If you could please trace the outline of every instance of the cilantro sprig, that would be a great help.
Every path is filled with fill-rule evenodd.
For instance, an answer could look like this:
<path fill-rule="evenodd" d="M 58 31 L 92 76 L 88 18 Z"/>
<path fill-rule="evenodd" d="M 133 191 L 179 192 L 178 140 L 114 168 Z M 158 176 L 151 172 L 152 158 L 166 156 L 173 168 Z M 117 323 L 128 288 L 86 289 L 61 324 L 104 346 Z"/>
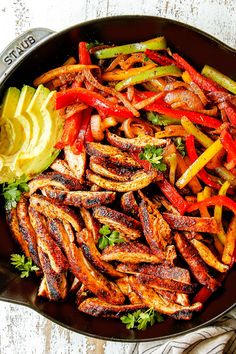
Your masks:
<path fill-rule="evenodd" d="M 164 319 L 159 313 L 155 312 L 153 308 L 149 308 L 149 309 L 144 312 L 145 311 L 138 310 L 132 313 L 128 313 L 128 315 L 123 316 L 120 318 L 123 324 L 124 323 L 125 324 L 127 329 L 131 329 L 136 328 L 139 330 L 145 330 L 149 324 L 151 327 L 155 322 L 159 323 L 163 321 L 164 321 Z"/>
<path fill-rule="evenodd" d="M 175 140 L 175 144 L 176 148 L 180 153 L 183 157 L 187 154 L 186 153 L 185 145 L 181 137 L 177 137 Z"/>
<path fill-rule="evenodd" d="M 167 167 L 165 163 L 162 162 L 163 158 L 162 153 L 163 153 L 163 149 L 161 148 L 157 148 L 153 145 L 146 145 L 143 151 L 139 154 L 139 158 L 142 160 L 146 160 L 150 162 L 154 168 L 160 171 L 166 171 Z"/>
<path fill-rule="evenodd" d="M 98 241 L 98 245 L 99 249 L 103 250 L 104 249 L 109 245 L 116 245 L 114 244 L 125 242 L 125 240 L 124 239 L 120 237 L 120 233 L 117 231 L 111 231 L 108 225 L 104 225 L 100 228 L 99 232 L 102 236 L 100 237 Z"/>
<path fill-rule="evenodd" d="M 8 184 L 8 183 L 3 184 L 2 191 L 2 196 L 4 197 L 5 203 L 5 210 L 9 210 L 16 207 L 17 203 L 20 199 L 22 191 L 23 192 L 27 192 L 30 190 L 29 189 L 26 176 L 22 176 L 21 178 L 16 180 L 13 182 Z"/>
<path fill-rule="evenodd" d="M 12 264 L 16 269 L 20 271 L 21 273 L 20 277 L 23 278 L 29 277 L 30 273 L 39 270 L 39 268 L 35 265 L 33 265 L 32 259 L 29 257 L 26 258 L 24 255 L 14 254 L 12 254 L 10 258 L 11 262 L 11 266 Z"/>
<path fill-rule="evenodd" d="M 178 119 L 171 118 L 167 116 L 158 114 L 154 114 L 153 112 L 148 112 L 147 114 L 147 118 L 152 124 L 162 126 L 166 126 L 172 124 L 181 124 L 180 120 Z"/>

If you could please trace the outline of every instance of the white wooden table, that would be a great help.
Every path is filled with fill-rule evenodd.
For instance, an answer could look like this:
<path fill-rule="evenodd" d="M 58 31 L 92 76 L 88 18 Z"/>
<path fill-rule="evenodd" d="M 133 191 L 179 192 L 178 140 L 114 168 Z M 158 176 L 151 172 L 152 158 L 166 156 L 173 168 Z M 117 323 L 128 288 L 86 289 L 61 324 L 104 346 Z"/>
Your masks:
<path fill-rule="evenodd" d="M 153 15 L 171 18 L 193 25 L 213 35 L 236 49 L 236 0 L 98 0 L 42 0 L 0 0 L 0 51 L 19 34 L 32 27 L 46 27 L 57 31 L 88 19 L 125 14 L 140 14 Z M 125 344 L 108 342 L 92 339 L 69 331 L 55 324 L 27 308 L 15 305 L 0 302 L 0 354 L 64 354 L 68 353 L 97 354 L 129 354 L 131 345 Z"/>

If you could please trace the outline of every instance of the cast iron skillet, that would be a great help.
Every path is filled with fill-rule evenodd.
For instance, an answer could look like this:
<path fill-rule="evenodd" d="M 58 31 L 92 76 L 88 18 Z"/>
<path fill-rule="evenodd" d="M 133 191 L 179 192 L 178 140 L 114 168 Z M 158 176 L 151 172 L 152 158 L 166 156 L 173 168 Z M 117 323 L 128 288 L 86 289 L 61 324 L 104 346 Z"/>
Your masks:
<path fill-rule="evenodd" d="M 122 16 L 95 20 L 80 24 L 56 34 L 49 31 L 50 36 L 29 50 L 24 57 L 17 60 L 14 67 L 9 69 L 2 81 L 0 88 L 0 97 L 8 86 L 16 86 L 21 88 L 22 84 L 32 84 L 33 79 L 44 72 L 63 63 L 68 56 L 76 55 L 78 42 L 82 40 L 88 42 L 96 40 L 105 43 L 109 42 L 117 44 L 146 40 L 164 34 L 171 49 L 177 51 L 192 63 L 195 67 L 200 69 L 204 64 L 210 64 L 236 80 L 236 52 L 219 41 L 204 33 L 187 25 L 163 18 L 143 16 Z M 27 279 L 21 279 L 9 265 L 9 256 L 18 250 L 13 242 L 6 224 L 3 210 L 2 208 L 0 218 L 0 300 L 11 302 L 28 306 L 53 321 L 73 331 L 99 338 L 120 341 L 148 341 L 166 338 L 191 331 L 209 323 L 234 307 L 236 296 L 235 278 L 236 272 L 235 267 L 230 273 L 223 286 L 208 302 L 201 313 L 195 315 L 191 321 L 178 321 L 168 318 L 162 323 L 149 328 L 145 331 L 130 331 L 118 320 L 95 318 L 83 314 L 78 311 L 72 300 L 64 303 L 56 303 L 37 298 L 37 291 L 39 280 L 35 278 Z M 12 43 L 7 52 L 0 56 L 2 68 L 4 60 L 9 62 L 7 55 L 13 58 L 19 54 L 16 47 L 16 52 L 12 53 L 12 49 L 16 43 Z M 41 36 L 45 35 L 47 31 L 43 29 L 36 29 L 21 36 L 21 42 L 30 35 L 37 39 L 37 33 L 41 30 Z"/>

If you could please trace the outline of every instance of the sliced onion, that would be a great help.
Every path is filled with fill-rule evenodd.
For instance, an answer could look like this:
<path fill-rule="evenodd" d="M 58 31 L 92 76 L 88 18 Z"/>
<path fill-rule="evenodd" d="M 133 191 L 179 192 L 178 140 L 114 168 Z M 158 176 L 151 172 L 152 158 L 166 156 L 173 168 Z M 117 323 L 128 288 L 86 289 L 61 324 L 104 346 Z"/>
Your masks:
<path fill-rule="evenodd" d="M 128 57 L 128 56 L 124 54 L 121 54 L 117 56 L 110 64 L 106 69 L 105 72 L 108 72 L 114 70 L 118 65 L 122 66 L 120 64 L 124 62 Z"/>
<path fill-rule="evenodd" d="M 104 138 L 104 133 L 102 127 L 102 121 L 100 115 L 93 115 L 92 114 L 90 123 L 91 127 L 91 130 L 93 137 L 95 141 L 102 141 Z"/>
<path fill-rule="evenodd" d="M 143 108 L 150 104 L 151 104 L 157 100 L 157 99 L 161 98 L 164 94 L 162 91 L 161 93 L 159 93 L 143 100 L 135 104 L 134 105 L 135 108 L 138 109 L 138 110 Z"/>
<path fill-rule="evenodd" d="M 196 94 L 188 90 L 182 89 L 175 89 L 177 90 L 170 91 L 166 94 L 164 99 L 166 103 L 167 103 L 171 105 L 177 103 L 179 104 L 180 103 L 187 106 L 190 110 L 194 111 L 198 111 L 204 109 L 202 102 Z"/>

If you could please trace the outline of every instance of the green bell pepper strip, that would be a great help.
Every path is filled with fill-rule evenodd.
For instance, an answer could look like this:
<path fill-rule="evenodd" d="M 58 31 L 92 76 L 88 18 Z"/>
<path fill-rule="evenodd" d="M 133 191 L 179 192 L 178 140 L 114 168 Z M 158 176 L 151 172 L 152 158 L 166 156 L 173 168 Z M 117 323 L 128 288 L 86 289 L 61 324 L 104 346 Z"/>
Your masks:
<path fill-rule="evenodd" d="M 162 50 L 167 48 L 167 46 L 166 41 L 164 37 L 156 37 L 156 38 L 143 42 L 124 45 L 107 48 L 96 51 L 94 54 L 97 59 L 103 59 L 112 58 L 117 56 L 121 54 L 130 54 L 138 52 L 145 52 L 147 48 L 148 49 L 155 50 Z"/>
<path fill-rule="evenodd" d="M 208 78 L 209 78 L 217 83 L 224 88 L 233 93 L 236 94 L 236 82 L 230 78 L 209 65 L 205 65 L 202 70 L 202 75 L 203 75 Z"/>
<path fill-rule="evenodd" d="M 131 85 L 134 85 L 139 84 L 143 82 L 149 81 L 149 80 L 164 76 L 168 76 L 167 75 L 180 77 L 182 75 L 182 71 L 180 69 L 173 65 L 168 65 L 170 66 L 163 66 L 155 67 L 149 70 L 145 71 L 126 79 L 119 82 L 115 87 L 116 91 L 120 91 Z"/>

